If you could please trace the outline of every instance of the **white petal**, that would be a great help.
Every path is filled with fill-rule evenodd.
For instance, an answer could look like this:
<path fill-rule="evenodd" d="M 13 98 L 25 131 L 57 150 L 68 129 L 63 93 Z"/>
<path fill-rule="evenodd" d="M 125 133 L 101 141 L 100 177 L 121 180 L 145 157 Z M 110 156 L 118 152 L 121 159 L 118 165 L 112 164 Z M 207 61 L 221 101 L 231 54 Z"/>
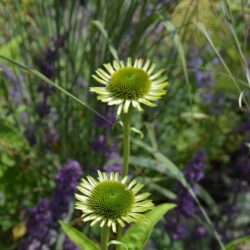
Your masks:
<path fill-rule="evenodd" d="M 97 171 L 98 173 L 99 178 L 98 178 L 100 181 L 104 181 L 104 178 L 102 172 L 99 170 Z"/>
<path fill-rule="evenodd" d="M 96 69 L 96 74 L 97 72 L 99 76 L 102 76 L 102 78 L 107 79 L 108 82 L 110 78 L 110 75 L 103 70 L 102 69 L 98 69 L 97 71 Z"/>
<path fill-rule="evenodd" d="M 143 60 L 142 59 L 138 59 L 138 63 L 137 67 L 140 68 L 142 68 Z"/>
<path fill-rule="evenodd" d="M 162 82 L 167 81 L 168 77 L 166 76 L 161 77 L 160 79 L 153 81 L 153 84 L 158 84 Z"/>
<path fill-rule="evenodd" d="M 135 187 L 134 186 L 132 190 L 134 194 L 138 193 L 143 187 L 143 185 L 139 183 L 137 183 Z"/>
<path fill-rule="evenodd" d="M 112 230 L 115 234 L 116 232 L 116 223 L 114 222 L 112 222 Z"/>
<path fill-rule="evenodd" d="M 118 105 L 122 103 L 124 101 L 121 99 L 114 99 L 114 100 L 108 103 L 108 105 Z"/>
<path fill-rule="evenodd" d="M 100 227 L 103 227 L 105 224 L 107 220 L 108 219 L 103 219 L 100 225 Z"/>
<path fill-rule="evenodd" d="M 140 105 L 138 101 L 132 100 L 132 104 L 134 108 L 138 109 L 139 111 L 143 111 L 143 110 Z"/>
<path fill-rule="evenodd" d="M 124 109 L 124 113 L 128 113 L 129 107 L 131 103 L 131 100 L 126 100 L 124 106 L 123 111 Z"/>
<path fill-rule="evenodd" d="M 146 71 L 147 71 L 150 64 L 150 60 L 148 59 L 147 58 L 145 65 L 143 66 L 143 70 Z"/>
<path fill-rule="evenodd" d="M 113 221 L 110 219 L 108 219 L 108 224 L 107 222 L 108 227 L 110 227 Z"/>
<path fill-rule="evenodd" d="M 136 184 L 136 180 L 134 179 L 128 186 L 127 188 L 130 189 Z"/>
<path fill-rule="evenodd" d="M 138 194 L 135 198 L 135 201 L 138 202 L 144 200 L 151 195 L 149 194 L 151 193 L 144 193 L 139 195 Z"/>
<path fill-rule="evenodd" d="M 122 61 L 120 61 L 121 68 L 124 68 L 125 66 L 124 62 Z"/>
<path fill-rule="evenodd" d="M 80 201 L 85 203 L 87 199 L 86 200 L 86 196 L 81 195 L 77 194 L 75 194 L 75 198 Z"/>
<path fill-rule="evenodd" d="M 118 61 L 114 60 L 113 63 L 113 65 L 116 71 L 120 69 L 120 66 Z"/>
<path fill-rule="evenodd" d="M 117 220 L 118 222 L 121 226 L 122 227 L 126 226 L 125 225 L 125 224 L 119 217 Z"/>
<path fill-rule="evenodd" d="M 138 59 L 136 59 L 133 66 L 135 68 L 137 68 L 138 63 Z"/>
<path fill-rule="evenodd" d="M 123 108 L 123 104 L 124 103 L 120 104 L 117 110 L 117 116 L 120 116 Z"/>
<path fill-rule="evenodd" d="M 124 184 L 125 184 L 128 178 L 128 176 L 126 176 L 122 179 L 121 183 Z"/>
<path fill-rule="evenodd" d="M 104 64 L 104 66 L 110 74 L 113 74 L 115 72 L 111 64 L 110 63 L 108 64 Z"/>
<path fill-rule="evenodd" d="M 153 63 L 150 67 L 148 71 L 146 72 L 150 75 L 151 74 L 154 69 L 155 69 L 156 65 Z"/>
<path fill-rule="evenodd" d="M 155 96 L 145 95 L 144 98 L 148 100 L 154 101 L 159 99 L 160 97 L 159 96 Z"/>
<path fill-rule="evenodd" d="M 155 104 L 150 102 L 143 98 L 139 98 L 141 99 L 138 99 L 138 101 L 148 106 L 153 107 L 158 106 Z"/>
<path fill-rule="evenodd" d="M 130 57 L 127 59 L 127 67 L 131 67 L 132 65 L 132 61 Z"/>
<path fill-rule="evenodd" d="M 92 75 L 93 78 L 100 83 L 104 84 L 105 86 L 108 82 L 102 79 L 95 75 Z"/>
<path fill-rule="evenodd" d="M 160 70 L 150 77 L 150 80 L 153 80 L 159 76 L 164 72 L 163 68 L 162 70 Z"/>

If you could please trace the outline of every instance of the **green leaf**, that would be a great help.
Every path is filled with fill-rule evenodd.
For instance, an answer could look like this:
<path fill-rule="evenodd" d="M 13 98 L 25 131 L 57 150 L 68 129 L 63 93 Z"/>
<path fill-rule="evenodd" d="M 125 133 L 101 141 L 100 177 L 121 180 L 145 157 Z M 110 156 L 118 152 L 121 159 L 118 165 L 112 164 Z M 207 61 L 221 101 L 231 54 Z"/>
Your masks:
<path fill-rule="evenodd" d="M 144 149 L 148 152 L 153 155 L 156 160 L 153 160 L 149 158 L 141 157 L 130 157 L 130 163 L 135 164 L 158 171 L 167 175 L 180 181 L 184 187 L 188 188 L 188 184 L 183 174 L 175 164 L 169 159 L 161 153 L 150 146 L 140 141 L 141 140 L 132 139 L 132 142 L 136 145 L 143 148 Z"/>
<path fill-rule="evenodd" d="M 99 28 L 98 29 L 102 34 L 107 41 L 110 52 L 114 58 L 114 59 L 119 60 L 117 52 L 110 38 L 109 37 L 109 36 L 104 26 L 100 21 L 96 20 L 92 21 L 92 23 L 95 27 Z"/>
<path fill-rule="evenodd" d="M 162 20 L 165 27 L 167 31 L 171 34 L 172 34 L 172 38 L 176 48 L 180 57 L 181 62 L 183 69 L 184 74 L 186 83 L 187 83 L 189 94 L 190 97 L 191 95 L 191 90 L 189 78 L 188 73 L 186 58 L 184 49 L 180 36 L 179 36 L 175 27 L 173 23 L 170 21 L 169 20 L 165 21 L 163 17 L 160 14 L 159 17 Z"/>
<path fill-rule="evenodd" d="M 151 234 L 153 229 L 156 224 L 162 217 L 162 216 L 170 210 L 174 208 L 176 206 L 173 204 L 169 204 L 165 203 L 157 206 L 152 210 L 146 213 L 143 221 L 136 223 L 129 227 L 129 228 L 123 236 L 121 240 L 124 244 L 125 243 L 128 248 L 128 250 L 142 250 L 143 248 L 146 244 Z"/>
<path fill-rule="evenodd" d="M 234 240 L 231 242 L 226 246 L 226 250 L 239 250 L 237 249 L 241 250 L 250 249 L 250 236 L 244 236 L 244 237 Z"/>
<path fill-rule="evenodd" d="M 58 90 L 65 94 L 82 105 L 87 108 L 101 118 L 110 123 L 110 121 L 108 120 L 102 115 L 96 111 L 86 103 L 81 100 L 69 92 L 58 84 L 52 81 L 44 75 L 39 72 L 38 71 L 28 67 L 16 61 L 6 57 L 0 54 L 0 58 L 13 64 L 18 67 L 31 73 L 48 84 L 54 87 Z"/>
<path fill-rule="evenodd" d="M 81 232 L 76 229 L 70 225 L 68 224 L 63 223 L 65 222 L 60 221 L 60 224 L 62 228 L 65 233 L 75 244 L 77 246 L 82 250 L 99 250 L 99 247 L 91 240 L 85 235 Z"/>
<path fill-rule="evenodd" d="M 6 122 L 5 120 L 1 119 L 0 120 L 0 145 L 1 145 L 5 148 L 11 149 L 20 150 L 29 145 L 27 143 L 23 136 L 19 133 L 19 131 L 15 129 L 12 125 Z"/>
<path fill-rule="evenodd" d="M 12 38 L 11 40 L 0 47 L 0 54 L 6 57 L 10 57 L 17 56 L 19 54 L 18 51 L 19 44 L 21 43 L 22 39 L 23 38 L 19 35 L 17 36 Z"/>

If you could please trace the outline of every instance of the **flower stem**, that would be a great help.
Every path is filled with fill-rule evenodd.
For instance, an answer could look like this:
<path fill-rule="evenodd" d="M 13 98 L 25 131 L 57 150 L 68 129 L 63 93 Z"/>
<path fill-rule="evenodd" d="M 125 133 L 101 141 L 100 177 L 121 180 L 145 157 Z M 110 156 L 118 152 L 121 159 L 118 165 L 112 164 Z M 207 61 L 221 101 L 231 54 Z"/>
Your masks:
<path fill-rule="evenodd" d="M 109 238 L 109 227 L 106 225 L 104 225 L 101 231 L 101 250 L 106 250 L 108 249 L 108 245 L 107 247 L 108 244 Z"/>
<path fill-rule="evenodd" d="M 128 173 L 128 167 L 130 152 L 130 131 L 131 131 L 130 127 L 131 109 L 127 112 L 129 113 L 125 113 L 123 119 L 123 164 L 122 173 L 122 177 L 126 176 Z M 122 228 L 119 224 L 117 234 L 117 241 L 120 241 L 122 236 Z M 121 249 L 119 245 L 117 245 L 116 250 L 120 250 Z"/>
<path fill-rule="evenodd" d="M 130 153 L 130 124 L 131 110 L 129 110 L 128 113 L 125 113 L 123 119 L 123 164 L 122 173 L 122 177 L 126 176 L 128 173 L 128 165 Z"/>

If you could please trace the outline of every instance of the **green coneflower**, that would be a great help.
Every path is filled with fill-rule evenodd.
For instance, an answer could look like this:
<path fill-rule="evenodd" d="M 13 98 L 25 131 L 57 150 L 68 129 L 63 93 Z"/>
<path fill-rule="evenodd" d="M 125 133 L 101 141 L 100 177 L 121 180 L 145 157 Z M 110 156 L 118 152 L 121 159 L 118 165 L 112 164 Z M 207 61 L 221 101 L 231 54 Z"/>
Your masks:
<path fill-rule="evenodd" d="M 115 232 L 118 224 L 124 227 L 125 223 L 129 223 L 139 221 L 144 217 L 143 213 L 153 208 L 153 203 L 149 200 L 145 199 L 151 194 L 147 193 L 137 194 L 144 185 L 138 183 L 134 180 L 127 184 L 127 177 L 120 179 L 119 174 L 113 172 L 108 175 L 99 171 L 98 172 L 98 180 L 94 179 L 93 177 L 87 176 L 87 179 L 82 179 L 80 184 L 77 188 L 81 194 L 76 194 L 75 196 L 77 200 L 75 208 L 82 211 L 82 219 L 84 222 L 91 221 L 91 226 L 97 223 L 102 227 L 105 225 L 112 228 L 112 231 Z"/>
<path fill-rule="evenodd" d="M 153 107 L 157 105 L 152 102 L 161 98 L 166 92 L 165 88 L 168 84 L 166 75 L 162 75 L 165 70 L 160 70 L 155 73 L 154 72 L 156 65 L 152 63 L 148 60 L 144 63 L 142 59 L 136 59 L 133 64 L 131 58 L 128 58 L 126 63 L 116 60 L 112 63 L 104 64 L 106 71 L 100 68 L 96 70 L 96 75 L 93 75 L 93 78 L 100 83 L 104 85 L 103 87 L 91 87 L 89 90 L 98 94 L 98 99 L 110 105 L 119 105 L 117 112 L 119 116 L 123 110 L 125 114 L 127 113 L 131 105 L 140 111 L 142 110 L 140 103 Z"/>

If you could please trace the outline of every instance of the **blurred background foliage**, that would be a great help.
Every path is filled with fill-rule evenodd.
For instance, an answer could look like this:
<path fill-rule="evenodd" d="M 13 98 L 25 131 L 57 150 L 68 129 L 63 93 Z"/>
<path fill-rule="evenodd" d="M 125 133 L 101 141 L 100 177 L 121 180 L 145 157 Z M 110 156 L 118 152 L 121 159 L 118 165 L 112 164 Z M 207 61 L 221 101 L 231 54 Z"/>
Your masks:
<path fill-rule="evenodd" d="M 176 179 L 161 172 L 162 164 L 154 154 L 159 152 L 178 166 L 199 198 L 225 243 L 250 233 L 249 204 L 250 194 L 249 190 L 250 174 L 249 146 L 250 126 L 249 114 L 250 58 L 249 37 L 250 27 L 250 4 L 247 0 L 74 0 L 2 0 L 0 4 L 0 55 L 11 58 L 41 73 L 104 116 L 105 120 L 29 72 L 24 71 L 1 59 L 0 64 L 0 238 L 0 249 L 66 249 L 77 249 L 60 231 L 57 219 L 69 221 L 94 239 L 98 239 L 99 231 L 96 227 L 92 233 L 87 225 L 83 228 L 78 214 L 72 213 L 73 191 L 66 188 L 75 185 L 77 177 L 95 173 L 96 169 L 121 171 L 121 130 L 113 109 L 97 102 L 96 97 L 88 92 L 88 87 L 95 84 L 91 76 L 96 68 L 113 59 L 140 58 L 151 58 L 159 68 L 164 68 L 169 76 L 168 94 L 158 103 L 158 107 L 133 116 L 132 126 L 141 131 L 143 138 L 138 134 L 133 134 L 132 149 L 132 174 L 137 175 L 152 193 L 153 200 L 157 204 L 167 201 L 176 202 L 177 208 L 157 225 L 146 249 L 203 249 L 219 249 L 199 209 L 190 195 Z M 64 198 L 60 200 L 63 190 L 68 190 Z M 165 164 L 164 168 L 171 170 L 171 166 Z M 234 244 L 241 249 L 240 243 Z"/>

